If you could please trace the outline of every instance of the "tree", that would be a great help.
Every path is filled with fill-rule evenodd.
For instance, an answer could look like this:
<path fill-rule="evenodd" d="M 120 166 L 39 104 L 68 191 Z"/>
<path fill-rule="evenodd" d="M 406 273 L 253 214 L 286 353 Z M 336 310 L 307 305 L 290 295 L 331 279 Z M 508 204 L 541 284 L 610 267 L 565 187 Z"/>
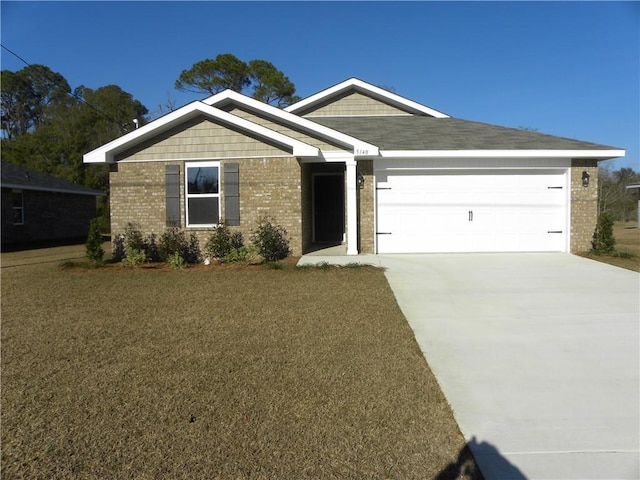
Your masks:
<path fill-rule="evenodd" d="M 269 104 L 274 104 L 280 107 L 286 106 L 299 100 L 299 97 L 295 96 L 295 85 L 280 71 L 271 63 L 263 60 L 252 60 L 249 64 L 249 69 L 254 87 L 253 98 Z"/>
<path fill-rule="evenodd" d="M 206 59 L 196 63 L 188 70 L 183 70 L 175 84 L 178 90 L 212 95 L 228 89 L 241 93 L 252 86 L 251 96 L 261 101 L 282 107 L 290 104 L 300 99 L 295 94 L 295 86 L 284 73 L 277 69 L 272 63 L 262 60 L 252 60 L 247 64 L 230 53 L 218 55 L 215 59 Z"/>
<path fill-rule="evenodd" d="M 226 89 L 229 89 L 240 92 L 251 83 L 249 76 L 249 69 L 247 65 L 232 54 L 227 53 L 218 55 L 215 59 L 206 59 L 196 63 L 188 70 L 183 70 L 175 84 L 175 86 L 178 90 L 196 93 L 215 94 Z"/>
<path fill-rule="evenodd" d="M 6 138 L 13 138 L 31 132 L 52 118 L 55 106 L 68 105 L 73 102 L 69 97 L 70 89 L 69 85 L 61 74 L 51 71 L 48 67 L 41 65 L 30 65 L 17 72 L 3 70 L 0 78 L 1 86 L 1 127 L 5 134 Z"/>
<path fill-rule="evenodd" d="M 637 202 L 626 188 L 628 185 L 640 182 L 640 174 L 629 168 L 622 168 L 616 171 L 612 171 L 607 165 L 600 165 L 598 172 L 599 204 L 599 209 L 600 213 L 608 213 L 616 220 L 625 221 L 636 217 Z"/>

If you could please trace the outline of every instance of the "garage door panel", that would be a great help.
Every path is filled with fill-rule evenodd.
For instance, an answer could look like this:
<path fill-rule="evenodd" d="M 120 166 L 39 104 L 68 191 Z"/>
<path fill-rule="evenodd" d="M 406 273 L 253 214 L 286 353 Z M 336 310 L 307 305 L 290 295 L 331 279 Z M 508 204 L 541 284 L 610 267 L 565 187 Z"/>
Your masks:
<path fill-rule="evenodd" d="M 566 170 L 551 171 L 509 172 L 439 172 L 435 174 L 424 172 L 385 172 L 385 183 L 378 183 L 377 198 L 377 250 L 381 253 L 527 251 L 564 251 L 566 247 L 567 208 L 566 203 Z"/>

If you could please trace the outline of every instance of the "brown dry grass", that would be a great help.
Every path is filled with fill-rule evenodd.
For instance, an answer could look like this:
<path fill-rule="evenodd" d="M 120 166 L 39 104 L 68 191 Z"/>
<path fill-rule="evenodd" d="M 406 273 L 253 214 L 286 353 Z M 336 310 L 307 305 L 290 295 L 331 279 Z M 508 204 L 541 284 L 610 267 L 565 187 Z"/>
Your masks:
<path fill-rule="evenodd" d="M 367 268 L 296 271 L 190 269 L 185 271 L 105 268 L 97 270 L 61 269 L 55 263 L 2 268 L 2 478 L 254 478 L 354 478 L 433 479 L 454 463 L 465 446 L 449 407 L 425 361 L 381 271 Z M 477 468 L 471 463 L 468 477 L 456 477 L 455 468 L 437 478 L 478 478 Z"/>
<path fill-rule="evenodd" d="M 611 255 L 598 255 L 591 253 L 586 253 L 582 256 L 595 260 L 638 272 L 640 272 L 640 230 L 637 226 L 637 222 L 615 222 L 613 231 L 616 242 L 615 248 L 616 252 Z"/>

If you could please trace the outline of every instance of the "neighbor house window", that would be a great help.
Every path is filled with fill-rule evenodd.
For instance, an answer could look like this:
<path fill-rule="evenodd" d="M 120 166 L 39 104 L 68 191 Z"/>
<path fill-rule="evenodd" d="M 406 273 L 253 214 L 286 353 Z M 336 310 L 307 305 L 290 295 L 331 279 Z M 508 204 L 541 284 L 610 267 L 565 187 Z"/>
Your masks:
<path fill-rule="evenodd" d="M 219 178 L 219 162 L 195 162 L 186 164 L 186 185 L 185 189 L 186 193 L 186 212 L 187 226 L 193 227 L 201 226 L 205 227 L 217 225 L 219 223 L 220 201 Z"/>
<path fill-rule="evenodd" d="M 12 192 L 13 221 L 13 225 L 24 225 L 24 204 L 23 191 L 19 189 L 13 189 Z"/>

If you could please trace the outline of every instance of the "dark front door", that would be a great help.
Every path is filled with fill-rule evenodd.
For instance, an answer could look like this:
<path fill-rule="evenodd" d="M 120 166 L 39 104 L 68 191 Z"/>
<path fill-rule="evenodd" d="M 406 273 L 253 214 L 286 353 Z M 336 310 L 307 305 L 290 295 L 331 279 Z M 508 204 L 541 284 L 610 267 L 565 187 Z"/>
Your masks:
<path fill-rule="evenodd" d="M 344 226 L 344 178 L 342 173 L 337 174 L 316 174 L 313 178 L 314 235 L 314 241 L 319 242 L 340 242 L 343 240 Z"/>

